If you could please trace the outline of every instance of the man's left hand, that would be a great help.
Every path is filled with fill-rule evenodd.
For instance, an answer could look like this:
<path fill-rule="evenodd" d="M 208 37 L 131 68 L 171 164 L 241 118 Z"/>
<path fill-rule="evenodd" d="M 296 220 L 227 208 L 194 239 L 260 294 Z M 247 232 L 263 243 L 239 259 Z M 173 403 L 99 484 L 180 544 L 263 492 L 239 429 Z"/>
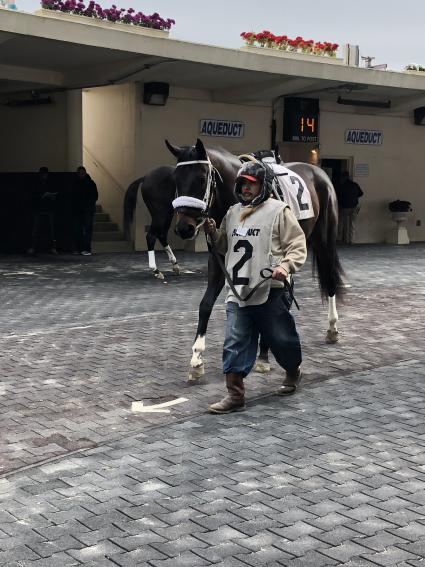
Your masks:
<path fill-rule="evenodd" d="M 285 281 L 288 275 L 288 274 L 285 269 L 279 266 L 278 266 L 273 269 L 272 278 L 280 281 Z"/>

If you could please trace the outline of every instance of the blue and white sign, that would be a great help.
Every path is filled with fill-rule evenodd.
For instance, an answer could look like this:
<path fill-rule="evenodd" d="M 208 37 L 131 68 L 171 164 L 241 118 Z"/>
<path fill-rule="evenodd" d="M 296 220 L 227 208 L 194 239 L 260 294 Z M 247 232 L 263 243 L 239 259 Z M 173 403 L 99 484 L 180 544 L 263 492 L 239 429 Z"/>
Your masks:
<path fill-rule="evenodd" d="M 202 119 L 200 122 L 200 132 L 202 135 L 209 136 L 223 137 L 240 138 L 244 137 L 244 131 L 245 125 L 243 122 L 235 121 L 211 119 Z"/>
<path fill-rule="evenodd" d="M 368 145 L 382 145 L 383 141 L 383 132 L 378 130 L 347 129 L 345 132 L 345 143 L 353 144 Z"/>

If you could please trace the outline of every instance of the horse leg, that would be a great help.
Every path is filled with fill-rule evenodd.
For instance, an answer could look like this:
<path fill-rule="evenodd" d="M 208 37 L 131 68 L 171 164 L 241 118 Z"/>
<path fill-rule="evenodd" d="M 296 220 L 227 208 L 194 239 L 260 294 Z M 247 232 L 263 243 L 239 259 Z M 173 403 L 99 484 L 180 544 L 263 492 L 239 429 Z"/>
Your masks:
<path fill-rule="evenodd" d="M 206 333 L 208 324 L 214 304 L 224 285 L 224 276 L 214 256 L 210 253 L 208 264 L 208 285 L 200 304 L 197 331 L 194 343 L 192 347 L 192 355 L 188 377 L 188 381 L 197 381 L 205 372 L 203 356 L 206 346 Z"/>
<path fill-rule="evenodd" d="M 336 295 L 329 297 L 328 302 L 329 307 L 328 310 L 328 315 L 329 327 L 327 331 L 326 340 L 327 343 L 334 343 L 338 342 L 339 338 L 339 332 L 337 328 L 338 316 L 336 305 Z"/>
<path fill-rule="evenodd" d="M 153 270 L 153 274 L 156 278 L 160 279 L 164 279 L 164 275 L 160 272 L 156 265 L 155 250 L 156 235 L 151 231 L 150 227 L 146 237 L 146 239 L 148 248 L 148 252 L 149 268 Z"/>
<path fill-rule="evenodd" d="M 176 258 L 171 248 L 168 243 L 167 238 L 168 229 L 167 229 L 164 234 L 159 235 L 158 237 L 164 249 L 167 254 L 169 260 L 172 265 L 173 270 L 176 275 L 180 275 L 181 271 L 180 272 L 180 267 Z"/>
<path fill-rule="evenodd" d="M 262 335 L 260 335 L 259 345 L 260 351 L 254 367 L 254 371 L 262 373 L 268 373 L 271 369 L 268 356 L 269 350 L 269 346 L 266 342 Z"/>

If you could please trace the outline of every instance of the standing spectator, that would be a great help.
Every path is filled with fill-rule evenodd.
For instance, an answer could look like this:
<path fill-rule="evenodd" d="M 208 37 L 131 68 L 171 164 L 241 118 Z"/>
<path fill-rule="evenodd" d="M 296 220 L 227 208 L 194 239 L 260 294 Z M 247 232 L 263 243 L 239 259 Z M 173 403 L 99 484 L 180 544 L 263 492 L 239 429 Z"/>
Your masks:
<path fill-rule="evenodd" d="M 31 245 L 27 252 L 29 254 L 34 254 L 39 244 L 40 236 L 40 229 L 43 225 L 43 221 L 46 220 L 48 224 L 49 234 L 50 239 L 51 253 L 57 254 L 55 232 L 55 205 L 57 194 L 54 190 L 54 186 L 48 168 L 43 166 L 39 168 L 38 177 L 32 192 L 32 201 L 33 223 Z"/>
<path fill-rule="evenodd" d="M 80 253 L 85 256 L 91 255 L 91 245 L 93 229 L 93 222 L 98 195 L 97 186 L 83 166 L 79 166 L 76 171 L 76 176 L 73 199 L 74 203 L 75 229 L 75 242 L 76 252 Z"/>
<path fill-rule="evenodd" d="M 341 211 L 341 236 L 342 242 L 352 245 L 355 227 L 355 221 L 360 209 L 359 202 L 359 198 L 363 196 L 363 191 L 357 183 L 351 180 L 348 172 L 343 172 L 341 176 L 341 182 L 338 189 L 339 197 L 339 203 Z"/>

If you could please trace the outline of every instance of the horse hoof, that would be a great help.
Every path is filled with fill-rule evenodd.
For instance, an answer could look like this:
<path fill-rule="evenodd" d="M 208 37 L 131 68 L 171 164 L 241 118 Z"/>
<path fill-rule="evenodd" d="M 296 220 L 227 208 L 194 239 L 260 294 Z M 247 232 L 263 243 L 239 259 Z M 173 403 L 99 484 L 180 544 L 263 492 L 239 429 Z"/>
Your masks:
<path fill-rule="evenodd" d="M 176 275 L 181 275 L 181 270 L 178 264 L 177 263 L 172 265 L 174 266 L 172 267 L 173 271 Z"/>
<path fill-rule="evenodd" d="M 190 368 L 188 375 L 188 382 L 196 382 L 204 375 L 205 371 L 203 363 L 201 366 L 193 367 Z"/>
<path fill-rule="evenodd" d="M 271 368 L 270 363 L 265 361 L 259 360 L 257 360 L 254 367 L 254 371 L 261 373 L 266 373 L 270 372 Z"/>
<path fill-rule="evenodd" d="M 333 344 L 338 342 L 339 340 L 339 331 L 335 330 L 328 330 L 327 333 L 326 338 L 326 342 L 329 344 Z"/>
<path fill-rule="evenodd" d="M 163 273 L 156 269 L 153 273 L 155 278 L 162 280 L 164 280 L 165 279 Z"/>

